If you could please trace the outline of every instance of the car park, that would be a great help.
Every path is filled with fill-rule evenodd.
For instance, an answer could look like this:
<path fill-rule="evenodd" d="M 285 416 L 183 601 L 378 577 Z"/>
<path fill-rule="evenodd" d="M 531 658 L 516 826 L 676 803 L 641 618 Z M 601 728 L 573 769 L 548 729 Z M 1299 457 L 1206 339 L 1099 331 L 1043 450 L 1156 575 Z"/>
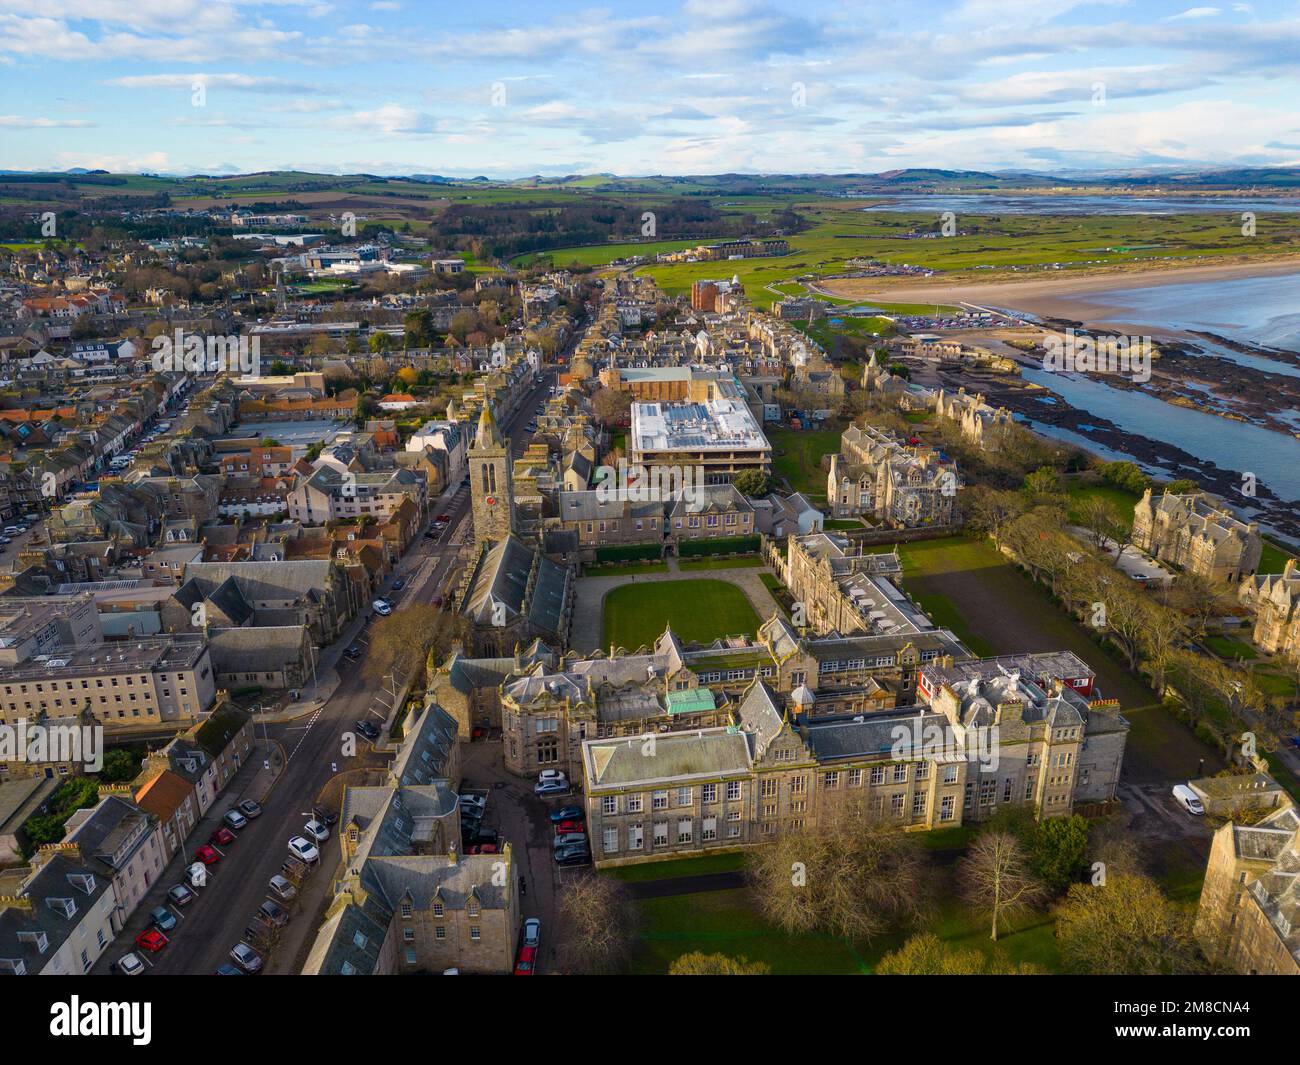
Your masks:
<path fill-rule="evenodd" d="M 536 947 L 525 946 L 521 948 L 514 970 L 514 975 L 533 975 L 536 957 Z"/>
<path fill-rule="evenodd" d="M 298 894 L 297 888 L 292 882 L 282 875 L 276 874 L 271 877 L 269 883 L 269 889 L 273 895 L 281 901 L 286 902 L 292 901 Z"/>
<path fill-rule="evenodd" d="M 212 845 L 203 845 L 198 848 L 195 853 L 194 861 L 207 865 L 215 864 L 220 861 L 221 855 Z"/>
<path fill-rule="evenodd" d="M 153 953 L 157 953 L 163 949 L 169 941 L 165 935 L 155 928 L 150 928 L 138 934 L 135 939 L 135 945 L 140 949 Z"/>
<path fill-rule="evenodd" d="M 172 887 L 168 890 L 168 900 L 173 904 L 177 906 L 183 907 L 192 902 L 195 896 L 188 886 L 183 884 L 179 884 Z"/>
<path fill-rule="evenodd" d="M 223 818 L 223 822 L 228 829 L 241 830 L 247 826 L 248 822 L 247 818 L 237 810 L 233 809 L 226 812 Z"/>
<path fill-rule="evenodd" d="M 325 825 L 314 819 L 305 822 L 304 831 L 308 836 L 313 838 L 317 842 L 324 842 L 329 839 L 329 830 Z"/>
<path fill-rule="evenodd" d="M 151 911 L 151 921 L 158 930 L 165 933 L 175 928 L 178 922 L 176 915 L 166 906 L 159 906 Z"/>
<path fill-rule="evenodd" d="M 555 837 L 553 841 L 553 847 L 557 850 L 563 849 L 570 846 L 586 846 L 587 843 L 585 834 L 579 833 L 565 833 Z"/>
<path fill-rule="evenodd" d="M 585 813 L 582 807 L 574 805 L 568 805 L 551 812 L 549 816 L 552 823 L 558 823 L 564 821 L 583 821 L 585 818 Z"/>
<path fill-rule="evenodd" d="M 130 976 L 139 975 L 144 972 L 145 966 L 141 959 L 135 953 L 131 952 L 123 956 L 116 964 L 117 970 L 120 974 Z"/>
<path fill-rule="evenodd" d="M 246 943 L 241 942 L 230 950 L 230 956 L 237 966 L 245 973 L 257 973 L 262 969 L 263 963 L 261 955 Z"/>
<path fill-rule="evenodd" d="M 309 864 L 314 864 L 319 858 L 319 851 L 310 841 L 300 836 L 295 836 L 288 841 L 288 849 L 293 856 Z"/>
<path fill-rule="evenodd" d="M 523 939 L 524 945 L 536 948 L 540 945 L 540 937 L 541 921 L 537 918 L 530 918 L 524 921 L 523 930 Z"/>
<path fill-rule="evenodd" d="M 289 913 L 274 901 L 266 898 L 260 905 L 257 912 L 259 918 L 276 927 L 282 927 L 289 922 Z"/>
<path fill-rule="evenodd" d="M 242 800 L 238 805 L 239 811 L 247 818 L 252 819 L 260 816 L 262 812 L 262 806 L 255 800 Z"/>

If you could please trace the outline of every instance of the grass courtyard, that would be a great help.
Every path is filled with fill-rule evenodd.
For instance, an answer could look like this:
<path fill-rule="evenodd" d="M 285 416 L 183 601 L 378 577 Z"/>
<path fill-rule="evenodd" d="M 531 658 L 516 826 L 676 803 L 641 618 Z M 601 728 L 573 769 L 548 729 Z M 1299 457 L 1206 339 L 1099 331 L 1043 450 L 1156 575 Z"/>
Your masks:
<path fill-rule="evenodd" d="M 822 501 L 826 498 L 827 472 L 820 466 L 823 456 L 839 452 L 843 427 L 830 429 L 801 431 L 781 428 L 767 428 L 765 433 L 774 449 L 773 465 L 776 473 L 786 479 L 794 490 L 802 492 L 817 501 Z"/>
<path fill-rule="evenodd" d="M 740 587 L 725 581 L 692 579 L 688 580 L 628 584 L 612 589 L 604 599 L 603 646 L 616 645 L 631 650 L 643 645 L 650 646 L 669 623 L 682 640 L 708 642 L 726 635 L 755 633 L 762 621 Z"/>

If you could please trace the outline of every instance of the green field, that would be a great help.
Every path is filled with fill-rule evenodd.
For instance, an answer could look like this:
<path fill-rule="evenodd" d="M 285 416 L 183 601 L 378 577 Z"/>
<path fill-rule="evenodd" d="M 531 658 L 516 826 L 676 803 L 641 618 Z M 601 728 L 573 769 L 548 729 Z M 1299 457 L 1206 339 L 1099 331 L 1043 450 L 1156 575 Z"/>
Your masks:
<path fill-rule="evenodd" d="M 1131 526 L 1135 505 L 1141 497 L 1124 489 L 1110 485 L 1085 485 L 1073 479 L 1066 485 L 1069 501 L 1068 520 L 1076 525 L 1082 522 L 1082 505 L 1090 499 L 1100 499 L 1110 504 L 1115 511 Z"/>
<path fill-rule="evenodd" d="M 1264 574 L 1283 572 L 1287 561 L 1295 556 L 1292 552 L 1264 539 L 1262 543 L 1261 558 L 1257 572 Z"/>
<path fill-rule="evenodd" d="M 735 585 L 724 581 L 702 579 L 630 584 L 614 588 L 604 599 L 604 646 L 617 645 L 630 650 L 651 645 L 669 623 L 683 641 L 709 642 L 724 635 L 755 634 L 761 621 L 743 591 Z"/>
<path fill-rule="evenodd" d="M 764 561 L 757 557 L 738 557 L 732 558 L 683 560 L 678 564 L 680 570 L 686 572 L 722 569 L 753 568 L 759 568 L 765 565 Z"/>
<path fill-rule="evenodd" d="M 827 471 L 820 466 L 823 455 L 838 453 L 843 428 L 801 431 L 782 428 L 769 428 L 764 431 L 774 449 L 773 464 L 776 473 L 786 479 L 793 489 L 812 497 L 814 502 L 823 502 L 826 497 Z"/>
<path fill-rule="evenodd" d="M 1125 762 L 1125 778 L 1137 781 L 1174 779 L 1194 773 L 1202 757 L 1208 774 L 1222 768 L 1221 754 L 1201 742 L 1160 704 L 1153 690 L 1132 675 L 1116 657 L 1091 639 L 1089 634 L 1051 600 L 1046 591 L 1010 564 L 989 542 L 971 537 L 954 537 L 901 545 L 904 587 L 938 624 L 949 627 L 979 656 L 1070 649 L 1094 669 L 1102 696 L 1119 699 L 1123 714 L 1131 723 Z"/>

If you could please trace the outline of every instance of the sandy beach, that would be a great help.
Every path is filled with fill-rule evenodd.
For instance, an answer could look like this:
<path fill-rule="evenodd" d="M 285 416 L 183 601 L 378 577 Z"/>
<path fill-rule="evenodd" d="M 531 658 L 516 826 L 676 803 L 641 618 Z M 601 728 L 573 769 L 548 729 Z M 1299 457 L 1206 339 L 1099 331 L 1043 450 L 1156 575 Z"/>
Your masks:
<path fill-rule="evenodd" d="M 845 298 L 892 303 L 972 304 L 978 306 L 1019 310 L 1046 317 L 1095 322 L 1110 320 L 1122 310 L 1100 298 L 1091 298 L 1119 288 L 1144 288 L 1164 285 L 1224 280 L 1300 272 L 1300 255 L 1258 260 L 1162 268 L 1109 269 L 1048 276 L 1037 274 L 1013 280 L 955 282 L 941 278 L 922 280 L 869 278 L 828 280 L 817 286 L 827 294 Z"/>

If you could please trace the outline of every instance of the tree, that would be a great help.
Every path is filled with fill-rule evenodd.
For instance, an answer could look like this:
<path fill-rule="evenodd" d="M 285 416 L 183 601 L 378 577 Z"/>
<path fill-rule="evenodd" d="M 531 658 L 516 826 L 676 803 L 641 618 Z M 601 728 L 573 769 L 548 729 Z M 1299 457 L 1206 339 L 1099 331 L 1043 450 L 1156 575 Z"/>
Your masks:
<path fill-rule="evenodd" d="M 1054 468 L 1047 466 L 1042 466 L 1024 478 L 1023 490 L 1030 499 L 1036 502 L 1049 502 L 1059 499 L 1062 495 L 1060 474 Z"/>
<path fill-rule="evenodd" d="M 1036 827 L 1032 857 L 1033 871 L 1046 888 L 1054 894 L 1059 894 L 1078 881 L 1086 867 L 1086 856 L 1089 840 L 1089 825 L 1086 819 L 1078 815 L 1062 818 L 1050 818 L 1039 822 Z"/>
<path fill-rule="evenodd" d="M 1140 874 L 1110 873 L 1101 885 L 1084 884 L 1072 886 L 1057 912 L 1056 935 L 1062 959 L 1071 973 L 1098 975 L 1152 975 L 1193 973 L 1201 968 L 1192 935 L 1192 916 L 1174 905 L 1162 895 L 1155 882 Z"/>
<path fill-rule="evenodd" d="M 917 918 L 925 909 L 927 900 L 926 854 L 918 841 L 896 826 L 878 820 L 862 795 L 847 794 L 825 802 L 815 827 L 782 832 L 772 844 L 756 851 L 749 859 L 749 873 L 756 886 L 760 908 L 768 919 L 788 933 L 822 932 L 841 937 L 867 939 Z"/>
<path fill-rule="evenodd" d="M 721 953 L 706 954 L 698 950 L 678 957 L 669 967 L 668 975 L 706 976 L 723 975 L 770 975 L 770 965 L 764 962 L 749 962 L 745 956 L 731 957 Z"/>
<path fill-rule="evenodd" d="M 140 759 L 129 750 L 120 748 L 106 752 L 103 759 L 103 766 L 101 774 L 104 780 L 111 782 L 125 782 L 134 779 L 139 773 L 141 768 Z"/>
<path fill-rule="evenodd" d="M 623 883 L 607 877 L 589 876 L 571 880 L 560 898 L 559 910 L 561 963 L 566 970 L 581 974 L 607 974 L 621 971 L 636 939 L 638 912 Z"/>
<path fill-rule="evenodd" d="M 1084 501 L 1080 508 L 1081 524 L 1089 533 L 1093 546 L 1100 551 L 1108 546 L 1108 541 L 1116 540 L 1117 529 L 1124 521 L 1109 501 L 1099 497 L 1090 497 Z"/>
<path fill-rule="evenodd" d="M 614 390 L 602 387 L 592 396 L 591 405 L 593 413 L 607 427 L 620 424 L 629 417 L 632 401 L 631 393 Z"/>
<path fill-rule="evenodd" d="M 1039 967 L 1026 963 L 1011 963 L 999 957 L 990 959 L 977 949 L 960 947 L 944 942 L 932 933 L 923 933 L 910 938 L 896 951 L 886 954 L 874 968 L 876 975 L 949 975 L 1030 975 L 1042 972 Z"/>
<path fill-rule="evenodd" d="M 379 331 L 371 334 L 368 341 L 368 350 L 372 353 L 381 354 L 389 350 L 391 343 L 391 337 L 385 332 Z"/>
<path fill-rule="evenodd" d="M 1019 840 L 1011 832 L 996 830 L 983 831 L 975 840 L 959 865 L 964 897 L 973 908 L 991 916 L 991 939 L 997 941 L 1003 921 L 1032 908 L 1043 898 L 1043 886 L 1033 874 L 1029 857 Z"/>
<path fill-rule="evenodd" d="M 759 497 L 767 495 L 771 490 L 771 478 L 760 470 L 744 470 L 734 476 L 732 482 L 733 486 L 743 495 L 747 497 Z"/>
<path fill-rule="evenodd" d="M 444 661 L 450 652 L 451 643 L 457 639 L 466 640 L 471 626 L 467 619 L 456 613 L 451 613 L 428 604 L 410 604 L 373 623 L 366 665 L 366 675 L 371 681 L 378 682 L 393 671 L 404 679 L 432 659 L 435 665 Z"/>

